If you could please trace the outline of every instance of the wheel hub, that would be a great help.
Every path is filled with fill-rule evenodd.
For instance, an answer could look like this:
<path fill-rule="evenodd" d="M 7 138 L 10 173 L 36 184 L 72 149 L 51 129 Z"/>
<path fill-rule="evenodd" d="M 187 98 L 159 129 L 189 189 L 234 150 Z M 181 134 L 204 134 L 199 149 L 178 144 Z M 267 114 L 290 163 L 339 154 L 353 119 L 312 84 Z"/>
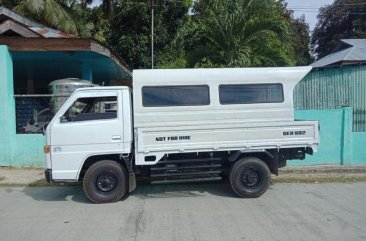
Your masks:
<path fill-rule="evenodd" d="M 242 180 L 243 184 L 249 187 L 253 187 L 258 184 L 259 180 L 260 182 L 260 177 L 259 173 L 253 170 L 254 169 L 249 169 L 243 173 Z"/>
<path fill-rule="evenodd" d="M 117 179 L 116 176 L 112 173 L 104 173 L 98 176 L 96 181 L 97 187 L 100 190 L 104 192 L 109 192 L 116 188 Z"/>

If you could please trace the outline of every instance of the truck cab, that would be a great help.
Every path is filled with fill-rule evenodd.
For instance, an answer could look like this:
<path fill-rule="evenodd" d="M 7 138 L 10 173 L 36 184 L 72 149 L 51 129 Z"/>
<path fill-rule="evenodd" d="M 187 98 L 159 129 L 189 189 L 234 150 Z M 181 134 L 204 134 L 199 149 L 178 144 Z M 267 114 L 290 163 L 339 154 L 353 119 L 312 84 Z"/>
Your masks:
<path fill-rule="evenodd" d="M 79 179 L 83 165 L 92 157 L 107 155 L 118 155 L 131 153 L 133 140 L 132 133 L 133 129 L 132 124 L 131 91 L 128 87 L 95 87 L 91 88 L 83 88 L 75 91 L 56 114 L 46 129 L 47 145 L 51 148 L 47 156 L 47 168 L 52 170 L 52 179 L 57 182 L 71 182 Z"/>

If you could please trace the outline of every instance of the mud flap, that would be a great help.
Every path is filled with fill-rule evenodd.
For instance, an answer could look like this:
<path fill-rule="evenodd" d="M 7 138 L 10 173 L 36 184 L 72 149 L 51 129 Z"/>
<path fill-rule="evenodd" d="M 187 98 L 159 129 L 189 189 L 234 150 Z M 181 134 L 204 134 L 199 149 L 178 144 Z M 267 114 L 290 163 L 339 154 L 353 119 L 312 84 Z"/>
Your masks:
<path fill-rule="evenodd" d="M 136 188 L 136 177 L 134 171 L 133 173 L 129 173 L 129 191 L 130 193 L 134 191 Z"/>

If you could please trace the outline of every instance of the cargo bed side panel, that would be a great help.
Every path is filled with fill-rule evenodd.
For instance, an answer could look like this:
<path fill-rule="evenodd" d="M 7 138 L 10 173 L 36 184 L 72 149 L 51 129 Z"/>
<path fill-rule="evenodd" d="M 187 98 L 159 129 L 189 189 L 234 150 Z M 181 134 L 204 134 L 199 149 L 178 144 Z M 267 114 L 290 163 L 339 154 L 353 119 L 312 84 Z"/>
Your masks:
<path fill-rule="evenodd" d="M 137 148 L 136 149 L 136 165 L 149 165 L 156 164 L 165 154 L 174 153 L 201 152 L 205 151 L 248 150 L 258 150 L 278 148 L 305 147 L 311 147 L 315 151 L 318 144 L 319 136 L 317 127 L 318 123 L 315 121 L 297 121 L 293 122 L 281 123 L 268 124 L 270 123 L 232 124 L 209 125 L 211 124 L 189 126 L 148 128 L 135 128 Z M 145 162 L 145 156 L 157 156 L 154 161 Z"/>

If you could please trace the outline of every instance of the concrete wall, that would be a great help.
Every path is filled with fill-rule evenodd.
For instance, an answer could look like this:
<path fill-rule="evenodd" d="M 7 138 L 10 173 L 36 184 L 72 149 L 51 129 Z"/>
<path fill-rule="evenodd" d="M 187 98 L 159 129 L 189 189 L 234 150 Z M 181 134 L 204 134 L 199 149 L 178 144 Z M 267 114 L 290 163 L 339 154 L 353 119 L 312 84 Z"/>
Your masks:
<path fill-rule="evenodd" d="M 13 67 L 11 57 L 9 52 L 6 46 L 0 46 L 0 165 L 6 165 L 11 158 L 12 149 L 13 145 L 13 141 L 11 137 L 13 136 L 13 132 L 15 125 L 14 100 L 11 94 L 13 90 Z"/>
<path fill-rule="evenodd" d="M 366 165 L 366 132 L 352 132 L 352 118 L 353 114 L 351 108 L 347 107 L 346 108 L 329 110 L 299 110 L 295 111 L 295 118 L 299 120 L 319 120 L 320 124 L 320 144 L 318 152 L 311 156 L 307 156 L 306 160 L 300 161 L 296 160 L 288 161 L 288 165 L 307 165 L 326 164 L 349 165 Z"/>
<path fill-rule="evenodd" d="M 12 153 L 12 157 L 10 160 L 10 166 L 21 167 L 46 167 L 46 159 L 43 150 L 44 145 L 46 144 L 46 139 L 44 135 L 38 134 L 17 134 L 13 137 L 14 141 L 13 143 L 14 150 Z"/>
<path fill-rule="evenodd" d="M 22 135 L 16 134 L 15 117 L 15 105 L 13 93 L 13 68 L 12 59 L 7 47 L 0 45 L 0 121 L 0 166 L 27 167 L 45 167 L 45 158 L 43 152 L 43 147 L 45 143 L 45 137 L 42 135 Z"/>
<path fill-rule="evenodd" d="M 366 165 L 366 132 L 354 132 L 352 135 L 352 164 L 365 165 Z"/>

